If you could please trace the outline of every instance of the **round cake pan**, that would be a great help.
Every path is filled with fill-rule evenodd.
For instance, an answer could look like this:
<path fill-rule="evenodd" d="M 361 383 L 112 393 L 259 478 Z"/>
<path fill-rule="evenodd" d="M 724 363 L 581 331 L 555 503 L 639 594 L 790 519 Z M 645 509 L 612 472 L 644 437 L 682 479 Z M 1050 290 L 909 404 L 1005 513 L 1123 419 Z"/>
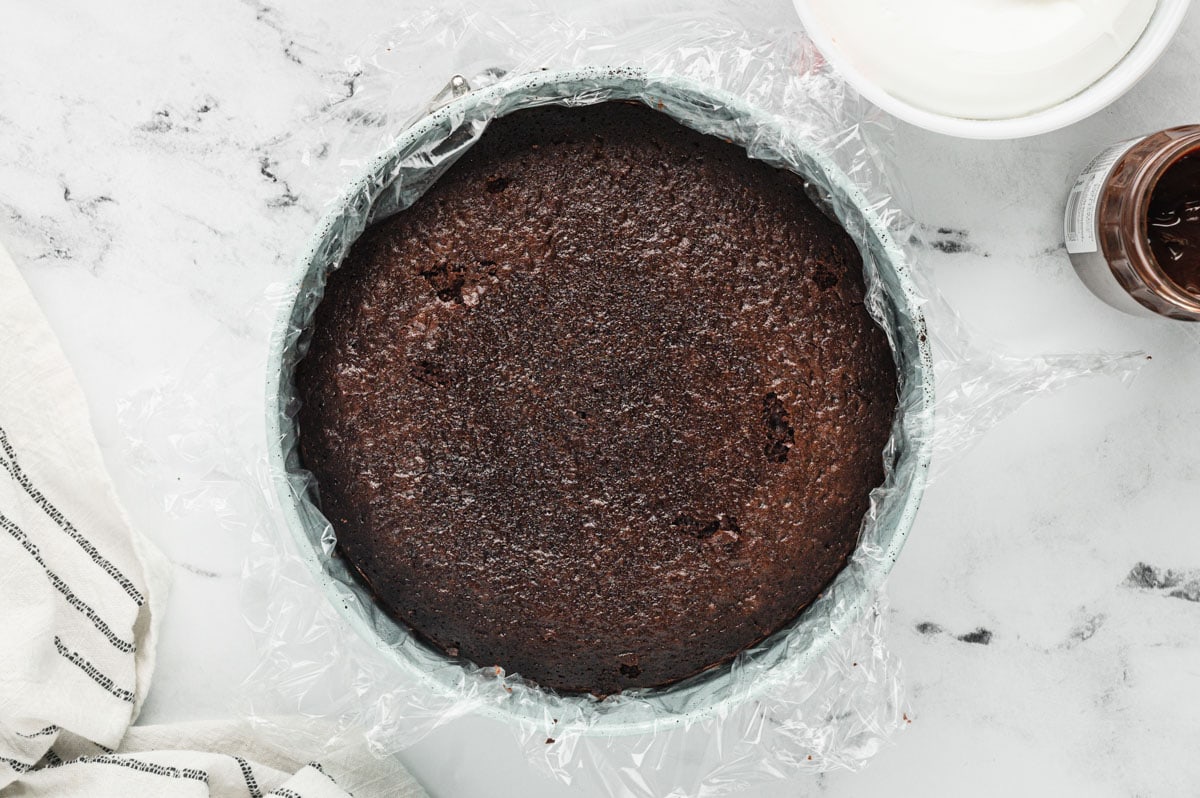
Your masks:
<path fill-rule="evenodd" d="M 933 376 L 920 303 L 903 250 L 862 191 L 832 159 L 790 131 L 788 124 L 733 95 L 678 78 L 656 78 L 636 69 L 587 68 L 525 75 L 462 94 L 408 128 L 352 184 L 319 225 L 298 264 L 290 289 L 293 300 L 281 309 L 270 353 L 267 384 L 268 463 L 289 531 L 318 584 L 351 627 L 395 665 L 398 680 L 441 701 L 470 701 L 472 710 L 516 722 L 544 722 L 550 716 L 579 720 L 588 735 L 642 734 L 706 717 L 764 695 L 770 686 L 797 677 L 868 608 L 899 553 L 915 517 L 927 476 L 932 438 Z M 580 104 L 607 100 L 638 100 L 701 132 L 728 139 L 804 176 L 814 198 L 854 236 L 875 289 L 868 292 L 871 309 L 889 333 L 900 377 L 899 411 L 884 458 L 889 473 L 884 488 L 876 493 L 855 556 L 818 600 L 787 627 L 728 664 L 664 689 L 635 691 L 600 702 L 589 696 L 556 696 L 529 685 L 510 692 L 484 672 L 432 649 L 382 610 L 341 559 L 332 554 L 332 529 L 317 507 L 311 478 L 301 469 L 296 444 L 294 368 L 306 349 L 308 328 L 328 275 L 368 224 L 409 206 L 476 140 L 491 119 L 522 108 L 549 103 Z"/>

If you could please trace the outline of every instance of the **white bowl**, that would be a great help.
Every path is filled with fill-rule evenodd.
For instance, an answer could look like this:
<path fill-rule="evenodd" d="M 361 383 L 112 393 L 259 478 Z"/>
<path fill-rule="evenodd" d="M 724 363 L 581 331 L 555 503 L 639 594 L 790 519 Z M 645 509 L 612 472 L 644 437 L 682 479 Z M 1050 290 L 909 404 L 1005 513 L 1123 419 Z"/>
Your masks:
<path fill-rule="evenodd" d="M 962 138 L 996 140 L 1021 138 L 1051 132 L 1075 123 L 1105 108 L 1124 94 L 1149 71 L 1166 49 L 1178 30 L 1190 6 L 1190 0 L 1160 0 L 1147 28 L 1129 53 L 1103 77 L 1070 99 L 1041 111 L 1019 117 L 989 120 L 961 118 L 928 111 L 895 97 L 866 77 L 838 47 L 817 21 L 812 0 L 794 0 L 795 7 L 810 37 L 833 67 L 862 95 L 883 110 L 904 121 L 928 130 Z"/>

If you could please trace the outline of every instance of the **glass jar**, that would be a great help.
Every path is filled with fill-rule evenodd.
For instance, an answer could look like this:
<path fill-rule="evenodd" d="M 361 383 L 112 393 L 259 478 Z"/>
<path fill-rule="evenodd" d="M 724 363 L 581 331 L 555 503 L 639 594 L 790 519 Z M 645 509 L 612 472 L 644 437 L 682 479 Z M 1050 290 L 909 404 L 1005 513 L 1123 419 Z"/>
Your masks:
<path fill-rule="evenodd" d="M 1065 217 L 1067 251 L 1079 276 L 1092 292 L 1114 307 L 1135 315 L 1164 317 L 1200 322 L 1200 289 L 1195 281 L 1181 279 L 1182 269 L 1190 268 L 1192 254 L 1200 259 L 1200 124 L 1164 130 L 1151 136 L 1117 144 L 1101 153 L 1083 171 L 1069 195 Z M 1164 222 L 1163 203 L 1184 203 L 1195 210 L 1194 217 L 1168 214 Z M 1160 263 L 1154 249 L 1186 254 L 1187 261 Z M 1196 250 L 1170 248 L 1171 236 Z M 1200 280 L 1200 260 L 1196 260 L 1197 280 Z M 1173 194 L 1167 198 L 1161 193 L 1169 188 Z M 1185 196 L 1178 196 L 1182 184 Z"/>

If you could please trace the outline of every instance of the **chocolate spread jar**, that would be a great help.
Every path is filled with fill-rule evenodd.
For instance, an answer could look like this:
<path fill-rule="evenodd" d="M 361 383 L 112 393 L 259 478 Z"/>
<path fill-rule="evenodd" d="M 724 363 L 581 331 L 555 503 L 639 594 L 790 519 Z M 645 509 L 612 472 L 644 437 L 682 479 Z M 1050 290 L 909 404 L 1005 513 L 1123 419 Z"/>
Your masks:
<path fill-rule="evenodd" d="M 1116 144 L 1093 159 L 1078 178 L 1069 196 L 1065 216 L 1066 246 L 1078 275 L 1096 295 L 1118 309 L 1140 316 L 1160 316 L 1189 321 L 1200 321 L 1200 124 L 1170 129 L 1144 138 Z"/>

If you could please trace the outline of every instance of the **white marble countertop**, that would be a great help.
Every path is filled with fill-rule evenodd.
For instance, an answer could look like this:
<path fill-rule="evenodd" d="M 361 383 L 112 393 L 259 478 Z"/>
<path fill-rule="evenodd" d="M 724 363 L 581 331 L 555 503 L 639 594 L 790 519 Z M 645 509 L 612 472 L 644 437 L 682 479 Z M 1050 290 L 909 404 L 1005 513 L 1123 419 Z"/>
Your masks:
<path fill-rule="evenodd" d="M 1132 386 L 1090 379 L 1028 404 L 1000 425 L 931 487 L 891 582 L 889 643 L 902 659 L 916 721 L 860 774 L 839 773 L 758 787 L 752 795 L 1032 795 L 1153 796 L 1194 794 L 1200 776 L 1200 487 L 1200 333 L 1185 324 L 1128 318 L 1094 300 L 1076 279 L 1061 245 L 1060 208 L 1068 182 L 1097 148 L 1130 136 L 1200 119 L 1200 13 L 1192 13 L 1167 56 L 1125 99 L 1090 120 L 1057 134 L 1009 144 L 954 141 L 899 126 L 898 167 L 912 214 L 945 239 L 927 258 L 944 293 L 970 323 L 1013 351 L 1144 350 L 1154 358 Z M 49 316 L 83 384 L 107 460 L 131 517 L 159 543 L 175 564 L 175 581 L 145 723 L 227 716 L 255 653 L 237 602 L 247 534 L 184 515 L 163 503 L 164 484 L 188 474 L 145 476 L 122 431 L 120 402 L 175 373 L 202 350 L 244 376 L 264 357 L 268 315 L 248 312 L 285 270 L 319 209 L 276 177 L 264 153 L 340 85 L 346 53 L 420 4 L 347 2 L 243 0 L 179 3 L 127 0 L 103 5 L 67 0 L 59 3 L 8 2 L 0 12 L 0 233 Z M 538 776 L 480 720 L 460 720 L 440 729 L 402 757 L 436 796 L 556 795 L 564 788 Z M 216 378 L 212 405 L 259 408 L 260 382 Z M 743 9 L 751 25 L 792 14 L 787 0 L 756 0 Z M 640 5 L 617 2 L 571 12 L 598 18 Z M 603 794 L 584 778 L 575 794 Z"/>

